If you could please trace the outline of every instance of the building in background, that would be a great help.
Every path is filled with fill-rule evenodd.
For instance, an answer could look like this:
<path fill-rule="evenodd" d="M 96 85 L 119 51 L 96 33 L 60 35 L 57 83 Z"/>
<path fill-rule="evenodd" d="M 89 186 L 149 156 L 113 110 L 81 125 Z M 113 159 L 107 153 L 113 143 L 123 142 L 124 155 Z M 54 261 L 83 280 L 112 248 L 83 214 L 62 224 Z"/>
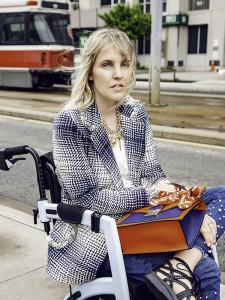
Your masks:
<path fill-rule="evenodd" d="M 213 61 L 215 66 L 221 67 L 225 66 L 225 0 L 163 0 L 163 10 L 162 55 L 161 67 L 174 67 L 182 70 L 208 70 Z M 71 23 L 75 39 L 75 47 L 82 48 L 86 38 L 84 32 L 89 32 L 95 30 L 96 28 L 104 26 L 104 22 L 98 17 L 99 12 L 101 14 L 110 10 L 112 6 L 121 3 L 133 5 L 141 2 L 144 13 L 151 13 L 151 0 L 73 0 L 72 3 L 76 9 L 71 12 Z M 141 66 L 148 67 L 150 63 L 150 47 L 151 39 L 149 34 L 139 39 L 137 46 L 138 61 Z"/>

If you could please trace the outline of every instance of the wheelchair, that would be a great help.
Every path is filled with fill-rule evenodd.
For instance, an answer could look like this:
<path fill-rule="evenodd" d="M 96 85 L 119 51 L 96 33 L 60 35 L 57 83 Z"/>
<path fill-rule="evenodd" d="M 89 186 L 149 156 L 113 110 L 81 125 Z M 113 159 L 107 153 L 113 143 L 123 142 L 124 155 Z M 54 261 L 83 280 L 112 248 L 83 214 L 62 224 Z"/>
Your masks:
<path fill-rule="evenodd" d="M 34 217 L 34 223 L 37 224 L 38 214 L 40 220 L 44 225 L 44 229 L 48 235 L 50 231 L 50 224 L 58 219 L 75 224 L 82 224 L 90 227 L 92 231 L 97 233 L 101 230 L 104 233 L 108 252 L 111 269 L 111 274 L 105 271 L 100 269 L 97 278 L 91 281 L 83 283 L 73 288 L 70 286 L 69 293 L 65 296 L 64 300 L 83 300 L 87 299 L 92 300 L 148 300 L 157 300 L 150 292 L 144 282 L 126 276 L 121 247 L 115 220 L 109 216 L 103 215 L 80 206 L 69 205 L 61 202 L 61 189 L 55 172 L 55 168 L 51 151 L 41 156 L 32 148 L 26 145 L 2 149 L 0 149 L 0 170 L 6 171 L 10 170 L 17 161 L 21 160 L 25 160 L 24 155 L 30 154 L 33 158 L 35 163 L 40 200 L 38 198 L 37 208 L 33 209 Z M 213 256 L 218 265 L 218 259 L 215 247 L 213 250 Z M 46 191 L 50 191 L 50 201 L 46 196 Z"/>

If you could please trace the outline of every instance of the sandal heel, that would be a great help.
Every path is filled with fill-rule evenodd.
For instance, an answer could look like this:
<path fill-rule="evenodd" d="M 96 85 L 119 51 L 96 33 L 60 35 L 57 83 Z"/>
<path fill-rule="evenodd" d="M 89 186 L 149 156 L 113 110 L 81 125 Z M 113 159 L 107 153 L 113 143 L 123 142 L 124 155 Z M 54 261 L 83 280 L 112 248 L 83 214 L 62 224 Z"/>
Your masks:
<path fill-rule="evenodd" d="M 145 275 L 145 281 L 148 288 L 156 297 L 159 300 L 180 300 L 184 299 L 186 300 L 190 300 L 192 296 L 196 297 L 201 294 L 200 287 L 200 280 L 198 283 L 193 273 L 187 263 L 181 259 L 177 257 L 172 258 L 178 262 L 175 269 L 173 266 L 170 261 L 169 261 L 162 266 L 158 268 L 154 271 L 152 271 Z M 176 295 L 172 288 L 174 283 L 178 284 L 185 289 Z M 185 280 L 189 282 L 191 286 L 191 288 L 184 282 L 181 280 Z M 162 280 L 157 274 L 157 273 L 161 274 L 165 276 Z M 190 276 L 186 273 L 189 272 Z M 185 268 L 181 268 L 182 265 Z"/>
<path fill-rule="evenodd" d="M 145 275 L 145 282 L 149 290 L 155 295 L 158 300 L 178 300 L 178 297 L 177 299 L 176 295 L 167 283 L 160 278 L 159 278 L 153 271 Z"/>

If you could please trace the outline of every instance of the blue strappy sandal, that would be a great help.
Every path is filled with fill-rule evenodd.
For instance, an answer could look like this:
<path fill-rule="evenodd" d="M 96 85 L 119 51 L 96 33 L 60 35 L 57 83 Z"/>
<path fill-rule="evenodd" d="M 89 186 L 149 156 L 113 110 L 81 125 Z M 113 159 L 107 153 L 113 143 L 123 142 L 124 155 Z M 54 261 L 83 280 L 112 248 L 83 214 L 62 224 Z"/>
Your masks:
<path fill-rule="evenodd" d="M 153 271 L 152 271 L 145 275 L 145 281 L 148 288 L 155 297 L 159 300 L 180 300 L 184 299 L 186 300 L 190 300 L 192 295 L 198 299 L 198 297 L 201 293 L 200 288 L 200 281 L 197 281 L 193 273 L 186 262 L 181 259 L 177 257 L 172 258 L 178 261 L 177 266 L 176 264 L 177 270 L 173 267 L 170 261 L 166 262 L 163 266 Z M 174 282 L 184 287 L 183 291 L 177 294 L 175 294 L 172 288 Z M 191 284 L 191 288 L 187 286 L 188 285 L 181 280 L 188 280 Z M 163 274 L 166 278 L 162 279 L 156 274 L 158 273 Z M 189 276 L 183 271 L 187 271 L 191 274 Z"/>

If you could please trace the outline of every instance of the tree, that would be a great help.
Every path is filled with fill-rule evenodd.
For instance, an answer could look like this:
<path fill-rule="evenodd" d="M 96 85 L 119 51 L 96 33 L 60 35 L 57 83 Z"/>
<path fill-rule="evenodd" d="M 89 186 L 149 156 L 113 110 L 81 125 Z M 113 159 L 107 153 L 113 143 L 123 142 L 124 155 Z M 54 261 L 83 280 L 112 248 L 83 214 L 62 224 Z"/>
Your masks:
<path fill-rule="evenodd" d="M 108 13 L 98 14 L 98 15 L 105 23 L 107 27 L 119 29 L 125 32 L 131 40 L 132 40 L 136 43 L 137 39 L 142 36 L 145 36 L 148 32 L 150 35 L 151 23 L 151 18 L 150 14 L 144 14 L 141 8 L 141 4 L 138 4 L 131 7 L 129 5 L 119 4 L 111 9 Z"/>

